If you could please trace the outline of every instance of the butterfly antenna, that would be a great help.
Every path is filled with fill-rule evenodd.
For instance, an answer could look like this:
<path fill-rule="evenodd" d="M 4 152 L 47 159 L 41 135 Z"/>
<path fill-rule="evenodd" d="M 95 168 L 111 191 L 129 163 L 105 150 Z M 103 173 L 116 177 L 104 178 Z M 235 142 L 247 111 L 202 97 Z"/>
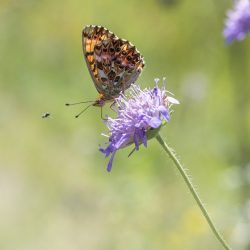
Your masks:
<path fill-rule="evenodd" d="M 68 106 L 80 104 L 87 103 L 94 103 L 94 101 L 83 101 L 81 102 L 71 103 L 67 103 L 64 105 Z"/>
<path fill-rule="evenodd" d="M 77 118 L 83 113 L 91 106 L 93 105 L 91 104 L 89 105 L 85 108 L 79 113 L 74 117 Z"/>

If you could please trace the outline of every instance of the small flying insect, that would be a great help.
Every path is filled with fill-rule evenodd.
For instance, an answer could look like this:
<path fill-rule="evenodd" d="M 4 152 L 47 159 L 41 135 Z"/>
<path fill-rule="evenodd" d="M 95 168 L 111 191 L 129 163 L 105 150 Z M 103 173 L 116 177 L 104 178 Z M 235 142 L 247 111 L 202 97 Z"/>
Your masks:
<path fill-rule="evenodd" d="M 47 118 L 50 117 L 51 114 L 48 112 L 44 112 L 46 113 L 43 113 L 41 117 L 43 118 Z"/>

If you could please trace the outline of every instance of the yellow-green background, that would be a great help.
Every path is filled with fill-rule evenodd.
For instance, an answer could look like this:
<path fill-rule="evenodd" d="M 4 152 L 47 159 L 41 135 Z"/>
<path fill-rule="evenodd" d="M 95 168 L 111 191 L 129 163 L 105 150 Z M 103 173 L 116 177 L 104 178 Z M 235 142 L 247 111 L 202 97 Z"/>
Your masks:
<path fill-rule="evenodd" d="M 174 149 L 190 175 L 214 221 L 230 244 L 236 249 L 249 249 L 250 216 L 249 193 L 250 172 L 249 168 L 250 106 L 249 99 L 250 38 L 227 46 L 222 35 L 226 10 L 230 8 L 232 1 L 168 0 L 127 1 L 59 0 L 1 0 L 0 5 L 0 250 L 75 250 L 82 249 L 133 250 L 172 249 L 199 250 L 222 249 L 210 229 L 176 169 L 155 140 L 150 141 L 147 150 L 143 147 L 131 157 L 127 157 L 132 148 L 121 150 L 116 155 L 111 173 L 106 172 L 107 159 L 98 151 L 98 144 L 104 145 L 106 138 L 100 135 L 108 132 L 100 118 L 100 109 L 92 107 L 77 120 L 73 117 L 82 107 L 64 107 L 64 102 L 96 99 L 97 94 L 82 56 L 81 29 L 88 24 L 103 25 L 119 36 L 129 40 L 136 45 L 145 58 L 146 66 L 138 82 L 143 87 L 154 86 L 153 78 L 167 76 L 169 90 L 175 93 L 182 105 L 176 106 L 171 121 L 161 134 Z M 42 119 L 41 114 L 47 111 L 51 113 L 51 118 Z M 104 112 L 113 115 L 106 106 Z"/>

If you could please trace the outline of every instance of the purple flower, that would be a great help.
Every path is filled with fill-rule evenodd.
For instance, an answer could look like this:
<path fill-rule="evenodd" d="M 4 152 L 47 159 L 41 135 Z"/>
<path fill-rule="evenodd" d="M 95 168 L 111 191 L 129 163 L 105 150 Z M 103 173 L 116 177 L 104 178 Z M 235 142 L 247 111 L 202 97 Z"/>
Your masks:
<path fill-rule="evenodd" d="M 235 5 L 233 10 L 228 11 L 227 15 L 227 19 L 225 23 L 224 34 L 224 36 L 229 44 L 230 43 L 235 39 L 240 40 L 244 39 L 247 33 L 250 32 L 250 0 L 237 0 L 236 2 L 235 0 Z"/>
<path fill-rule="evenodd" d="M 153 89 L 147 89 L 141 90 L 138 85 L 131 85 L 128 97 L 122 94 L 115 100 L 117 117 L 114 119 L 109 116 L 105 122 L 109 130 L 109 141 L 108 145 L 104 150 L 101 146 L 99 150 L 107 157 L 111 155 L 107 168 L 110 172 L 112 168 L 112 164 L 116 151 L 129 145 L 134 144 L 137 151 L 142 143 L 147 148 L 147 140 L 152 138 L 154 133 L 158 131 L 163 123 L 170 121 L 170 108 L 172 104 L 179 104 L 178 100 L 177 100 L 172 97 L 168 96 L 169 92 L 164 89 L 157 86 L 159 79 L 155 79 L 156 85 Z"/>

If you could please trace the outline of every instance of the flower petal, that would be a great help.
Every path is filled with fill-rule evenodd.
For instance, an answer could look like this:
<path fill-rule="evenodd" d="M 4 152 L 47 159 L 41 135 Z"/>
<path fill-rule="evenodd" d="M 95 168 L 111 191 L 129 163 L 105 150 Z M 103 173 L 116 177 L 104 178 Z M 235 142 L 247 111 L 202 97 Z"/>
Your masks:
<path fill-rule="evenodd" d="M 173 106 L 168 104 L 175 104 L 179 103 L 176 99 L 167 97 L 169 92 L 165 90 L 165 87 L 161 88 L 158 87 L 158 78 L 156 81 L 156 86 L 152 89 L 147 89 L 141 90 L 139 86 L 132 84 L 128 91 L 130 92 L 128 96 L 122 94 L 115 100 L 116 106 L 114 110 L 117 114 L 116 118 L 108 117 L 105 123 L 109 131 L 109 137 L 108 146 L 105 148 L 100 147 L 99 149 L 106 157 L 111 156 L 107 167 L 107 171 L 111 171 L 114 157 L 117 150 L 124 148 L 134 143 L 136 150 L 139 150 L 140 145 L 143 144 L 147 148 L 147 140 L 155 137 L 161 127 L 163 120 L 169 121 L 170 117 L 169 107 Z M 149 133 L 152 129 L 153 133 Z"/>
<path fill-rule="evenodd" d="M 114 151 L 111 156 L 107 167 L 107 171 L 110 172 L 112 169 L 112 165 L 113 161 L 116 151 Z"/>
<path fill-rule="evenodd" d="M 167 99 L 169 103 L 176 104 L 180 104 L 180 102 L 176 99 L 170 96 L 167 96 Z"/>
<path fill-rule="evenodd" d="M 99 146 L 99 151 L 103 153 L 104 155 L 105 153 L 105 157 L 108 157 L 114 150 L 113 151 L 113 146 L 114 145 L 110 144 L 106 147 L 106 149 L 103 148 Z"/>
<path fill-rule="evenodd" d="M 154 117 L 147 123 L 151 126 L 150 127 L 154 128 L 158 128 L 162 123 L 162 122 L 159 118 L 155 117 Z"/>
<path fill-rule="evenodd" d="M 227 12 L 227 19 L 225 23 L 225 27 L 223 33 L 227 43 L 232 43 L 234 39 L 235 40 L 243 40 L 248 32 L 250 32 L 250 1 L 248 0 L 237 0 L 239 1 L 235 1 L 235 5 L 233 9 Z"/>
<path fill-rule="evenodd" d="M 139 131 L 141 130 L 137 129 L 136 128 L 134 135 L 134 141 L 136 150 L 139 150 L 139 141 L 140 143 L 139 139 L 140 135 L 139 137 Z"/>
<path fill-rule="evenodd" d="M 169 112 L 167 108 L 163 106 L 159 106 L 158 109 L 161 114 L 166 121 L 169 121 L 170 119 L 170 117 Z"/>

